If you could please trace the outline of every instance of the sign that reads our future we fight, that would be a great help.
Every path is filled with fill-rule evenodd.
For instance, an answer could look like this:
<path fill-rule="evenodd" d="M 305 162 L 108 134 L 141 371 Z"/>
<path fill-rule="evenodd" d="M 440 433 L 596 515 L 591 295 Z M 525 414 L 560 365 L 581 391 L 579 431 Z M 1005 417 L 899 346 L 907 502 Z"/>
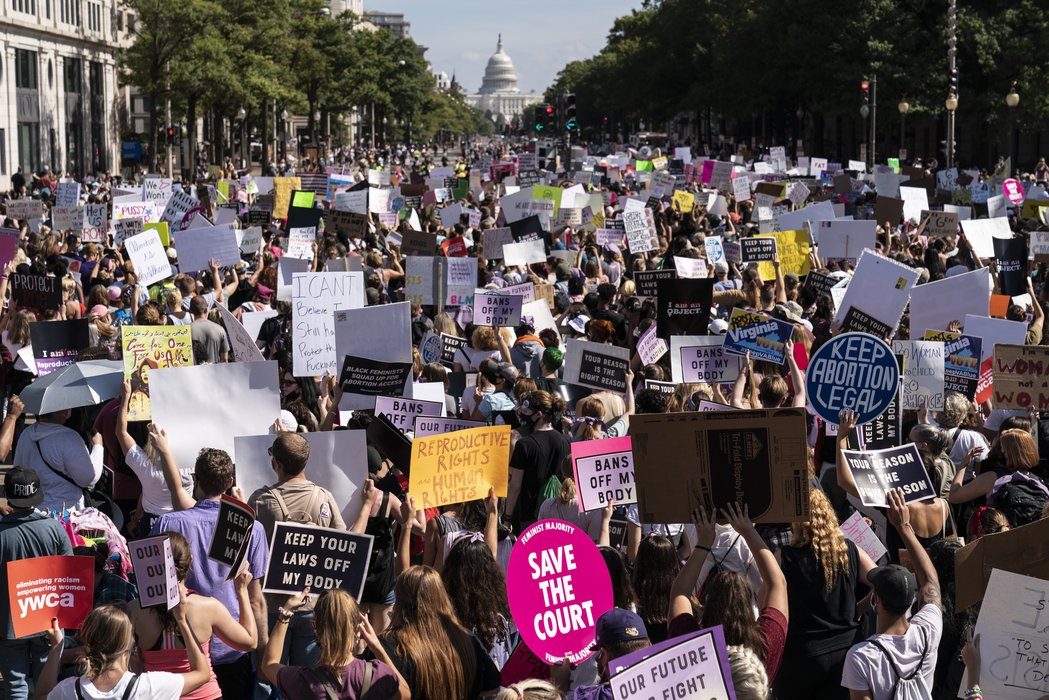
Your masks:
<path fill-rule="evenodd" d="M 891 403 L 899 387 L 899 369 L 896 359 L 888 345 L 879 339 L 863 333 L 845 333 L 829 340 L 813 355 L 806 373 L 806 388 L 810 403 L 817 414 L 830 424 L 837 424 L 842 409 L 856 410 L 859 424 L 864 424 L 878 417 Z"/>

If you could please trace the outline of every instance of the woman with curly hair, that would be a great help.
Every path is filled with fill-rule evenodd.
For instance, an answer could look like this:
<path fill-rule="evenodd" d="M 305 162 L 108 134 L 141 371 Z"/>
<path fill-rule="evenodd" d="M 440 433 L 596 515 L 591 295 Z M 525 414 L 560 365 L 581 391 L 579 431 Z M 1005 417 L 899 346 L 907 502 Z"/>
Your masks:
<path fill-rule="evenodd" d="M 461 624 L 479 640 L 498 669 L 503 668 L 519 638 L 508 605 L 505 576 L 481 533 L 465 532 L 453 546 L 445 559 L 441 575 L 455 611 Z"/>
<path fill-rule="evenodd" d="M 777 552 L 787 584 L 791 623 L 788 631 L 781 669 L 775 681 L 775 687 L 785 697 L 799 693 L 805 696 L 825 698 L 848 698 L 848 691 L 841 687 L 842 668 L 849 648 L 857 641 L 858 625 L 855 621 L 857 582 L 866 585 L 867 574 L 876 566 L 870 557 L 842 534 L 837 517 L 828 499 L 821 490 L 811 489 L 810 494 L 810 520 L 792 525 L 792 543 Z"/>
<path fill-rule="evenodd" d="M 670 538 L 664 535 L 654 534 L 641 540 L 635 561 L 633 583 L 637 599 L 637 611 L 645 623 L 651 642 L 656 644 L 665 640 L 667 635 L 667 604 L 670 599 L 671 588 L 680 568 L 677 550 Z"/>

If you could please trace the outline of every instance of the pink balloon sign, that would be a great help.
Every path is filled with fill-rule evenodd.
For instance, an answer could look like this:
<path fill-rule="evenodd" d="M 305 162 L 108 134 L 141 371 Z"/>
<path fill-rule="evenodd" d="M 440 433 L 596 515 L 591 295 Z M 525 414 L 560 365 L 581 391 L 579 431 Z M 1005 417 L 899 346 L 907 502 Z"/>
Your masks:
<path fill-rule="evenodd" d="M 585 532 L 573 524 L 559 520 L 542 520 L 523 531 L 510 556 L 507 580 L 508 597 L 512 615 L 523 640 L 536 655 L 548 664 L 555 664 L 566 658 L 572 663 L 578 664 L 592 656 L 597 617 L 613 607 L 614 602 L 610 578 L 603 557 Z"/>
<path fill-rule="evenodd" d="M 1025 199 L 1026 194 L 1021 183 L 1015 179 L 1011 178 L 1003 181 L 1003 192 L 1007 199 L 1014 205 L 1020 205 Z"/>

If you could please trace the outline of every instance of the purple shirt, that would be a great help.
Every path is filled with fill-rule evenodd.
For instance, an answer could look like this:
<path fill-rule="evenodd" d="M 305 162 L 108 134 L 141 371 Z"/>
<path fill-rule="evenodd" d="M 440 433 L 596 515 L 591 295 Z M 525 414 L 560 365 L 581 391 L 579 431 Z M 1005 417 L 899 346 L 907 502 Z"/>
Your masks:
<path fill-rule="evenodd" d="M 228 609 L 235 619 L 239 619 L 240 612 L 232 581 L 226 581 L 230 567 L 211 560 L 207 556 L 216 526 L 220 501 L 213 499 L 199 500 L 192 509 L 163 514 L 154 522 L 150 535 L 155 536 L 165 532 L 178 532 L 189 542 L 192 555 L 192 562 L 185 582 L 188 588 L 198 593 L 216 598 Z M 256 580 L 264 577 L 269 556 L 264 527 L 257 520 L 253 526 L 252 536 L 248 547 L 247 560 L 250 571 Z M 213 665 L 232 663 L 245 653 L 232 649 L 214 635 L 211 639 L 210 654 Z"/>

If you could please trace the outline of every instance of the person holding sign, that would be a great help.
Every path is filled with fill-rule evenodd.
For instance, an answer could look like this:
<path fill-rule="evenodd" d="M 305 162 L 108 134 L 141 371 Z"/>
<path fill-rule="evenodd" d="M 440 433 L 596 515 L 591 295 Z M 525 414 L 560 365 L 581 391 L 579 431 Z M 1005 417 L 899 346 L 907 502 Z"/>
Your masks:
<path fill-rule="evenodd" d="M 571 442 L 555 426 L 560 426 L 566 402 L 559 396 L 542 391 L 533 391 L 528 393 L 517 410 L 522 436 L 517 442 L 510 458 L 508 494 L 506 501 L 504 518 L 513 525 L 516 532 L 522 531 L 524 525 L 534 521 L 540 502 L 539 497 L 548 479 L 556 474 L 571 450 Z"/>

